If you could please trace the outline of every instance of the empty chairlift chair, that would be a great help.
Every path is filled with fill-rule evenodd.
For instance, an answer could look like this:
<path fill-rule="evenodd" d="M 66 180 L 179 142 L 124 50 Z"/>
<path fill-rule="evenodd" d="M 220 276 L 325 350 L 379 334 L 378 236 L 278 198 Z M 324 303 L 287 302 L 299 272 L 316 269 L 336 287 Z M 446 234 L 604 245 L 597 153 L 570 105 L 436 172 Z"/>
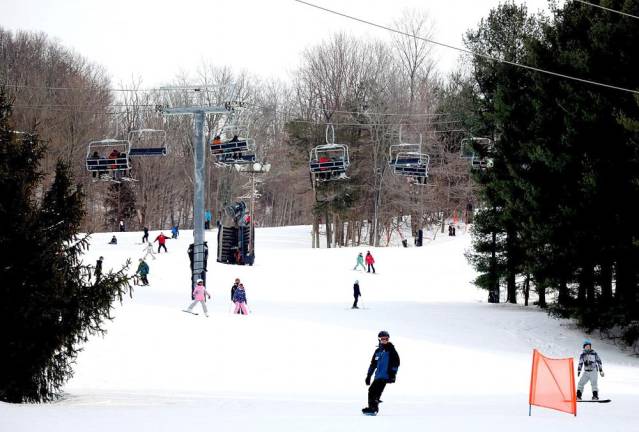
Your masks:
<path fill-rule="evenodd" d="M 132 130 L 129 134 L 129 141 L 131 145 L 130 152 L 130 157 L 151 156 L 166 156 L 168 152 L 168 149 L 165 131 L 160 129 L 139 129 L 137 130 Z"/>
<path fill-rule="evenodd" d="M 103 180 L 112 180 L 129 179 L 128 174 L 131 167 L 129 158 L 130 144 L 128 140 L 105 139 L 105 140 L 94 141 L 90 142 L 87 149 L 86 164 L 87 170 L 92 173 L 94 178 L 99 178 Z"/>
<path fill-rule="evenodd" d="M 421 136 L 420 138 L 420 144 L 415 144 L 403 143 L 391 145 L 389 149 L 389 165 L 394 175 L 410 177 L 412 183 L 420 185 L 424 185 L 428 176 L 428 171 L 430 160 L 429 155 L 421 152 Z"/>
<path fill-rule="evenodd" d="M 484 169 L 492 167 L 494 161 L 489 156 L 492 149 L 492 140 L 484 137 L 473 137 L 462 139 L 461 144 L 460 157 L 469 162 L 472 169 Z"/>

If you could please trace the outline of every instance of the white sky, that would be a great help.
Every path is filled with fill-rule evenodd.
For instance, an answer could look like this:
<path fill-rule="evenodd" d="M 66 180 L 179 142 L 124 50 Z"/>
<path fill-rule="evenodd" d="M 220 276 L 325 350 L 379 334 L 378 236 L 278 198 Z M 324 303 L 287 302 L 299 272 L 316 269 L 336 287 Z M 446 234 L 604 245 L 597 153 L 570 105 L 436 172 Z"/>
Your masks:
<path fill-rule="evenodd" d="M 144 86 L 155 86 L 171 80 L 178 74 L 193 71 L 203 62 L 230 64 L 236 69 L 243 69 L 260 76 L 286 78 L 295 68 L 304 48 L 318 43 L 334 32 L 344 31 L 357 36 L 389 39 L 388 32 L 340 17 L 288 0 L 99 0 L 0 0 L 0 26 L 6 29 L 42 31 L 91 60 L 106 67 L 115 85 L 130 82 L 132 78 L 141 78 Z M 434 40 L 462 47 L 462 35 L 467 29 L 475 26 L 500 0 L 309 0 L 313 3 L 385 25 L 389 24 L 407 8 L 417 8 L 427 11 L 434 23 Z M 448 72 L 455 67 L 459 54 L 451 49 L 435 48 L 439 71 Z M 531 12 L 546 8 L 547 0 L 518 0 L 526 3 Z"/>

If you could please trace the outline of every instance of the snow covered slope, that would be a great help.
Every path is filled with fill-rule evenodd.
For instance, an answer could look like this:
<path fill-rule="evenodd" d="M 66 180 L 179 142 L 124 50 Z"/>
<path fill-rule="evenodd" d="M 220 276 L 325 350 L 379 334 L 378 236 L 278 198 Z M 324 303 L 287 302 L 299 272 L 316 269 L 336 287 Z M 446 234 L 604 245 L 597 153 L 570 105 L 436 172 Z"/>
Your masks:
<path fill-rule="evenodd" d="M 211 248 L 207 288 L 212 295 L 209 318 L 180 312 L 190 303 L 189 265 L 186 251 L 193 235 L 185 230 L 179 239 L 167 241 L 168 252 L 150 260 L 150 287 L 135 287 L 134 296 L 118 308 L 105 338 L 93 338 L 78 359 L 75 377 L 68 383 L 63 401 L 45 405 L 0 405 L 0 431 L 176 431 L 196 428 L 209 430 L 320 431 L 388 430 L 507 431 L 567 430 L 604 428 L 608 431 L 639 430 L 639 360 L 597 339 L 594 345 L 604 361 L 606 377 L 600 380 L 600 396 L 613 398 L 613 404 L 579 404 L 577 417 L 536 407 L 529 418 L 527 404 L 532 348 L 539 348 L 545 355 L 557 357 L 578 356 L 584 335 L 568 322 L 555 320 L 532 308 L 485 304 L 486 294 L 472 287 L 473 272 L 462 255 L 470 245 L 469 236 L 441 237 L 421 248 L 372 248 L 310 249 L 310 226 L 257 229 L 257 255 L 254 267 L 229 266 L 215 263 L 215 231 L 206 234 Z M 381 328 L 389 331 L 402 360 L 396 384 L 387 386 L 378 418 L 363 417 L 359 411 L 366 403 L 365 374 Z M 86 260 L 91 263 L 103 255 L 105 269 L 118 267 L 129 257 L 136 262 L 142 254 L 141 233 L 117 233 L 118 246 L 107 245 L 112 234 L 95 234 Z M 251 315 L 231 315 L 230 288 L 236 276 L 245 284 Z M 377 275 L 352 270 L 357 253 L 369 250 L 375 255 Z M 363 309 L 351 311 L 353 283 L 357 278 L 361 284 Z"/>

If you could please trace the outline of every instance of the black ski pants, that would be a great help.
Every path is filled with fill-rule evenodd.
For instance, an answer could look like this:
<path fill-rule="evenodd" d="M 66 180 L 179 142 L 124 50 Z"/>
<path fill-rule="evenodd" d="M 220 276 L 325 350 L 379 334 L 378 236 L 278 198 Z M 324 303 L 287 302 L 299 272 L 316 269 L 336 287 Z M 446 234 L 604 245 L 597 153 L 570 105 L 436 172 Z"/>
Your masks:
<path fill-rule="evenodd" d="M 368 404 L 369 408 L 377 412 L 378 411 L 379 401 L 387 383 L 386 380 L 381 379 L 379 380 L 374 380 L 370 386 L 368 392 Z"/>
<path fill-rule="evenodd" d="M 367 263 L 368 269 L 369 274 L 371 270 L 371 267 L 374 274 L 375 273 L 375 269 L 373 264 L 372 263 L 369 263 L 368 265 Z"/>
<path fill-rule="evenodd" d="M 165 245 L 166 244 L 159 244 L 158 247 L 158 252 L 157 252 L 159 255 L 161 248 L 164 248 L 165 252 L 166 252 L 168 253 L 167 249 Z"/>
<path fill-rule="evenodd" d="M 148 242 L 149 234 L 147 233 L 145 234 L 144 234 L 142 239 L 142 243 Z"/>
<path fill-rule="evenodd" d="M 358 300 L 359 296 L 354 296 L 354 302 L 352 307 L 355 308 L 359 307 L 358 306 Z"/>

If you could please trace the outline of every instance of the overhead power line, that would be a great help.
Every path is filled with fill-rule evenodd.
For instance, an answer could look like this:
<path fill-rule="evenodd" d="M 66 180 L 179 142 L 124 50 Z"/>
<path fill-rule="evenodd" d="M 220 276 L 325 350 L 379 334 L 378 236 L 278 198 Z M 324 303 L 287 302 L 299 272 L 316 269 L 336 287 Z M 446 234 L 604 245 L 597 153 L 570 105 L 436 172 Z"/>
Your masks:
<path fill-rule="evenodd" d="M 636 19 L 639 19 L 639 16 L 634 15 L 617 10 L 606 7 L 586 1 L 582 0 L 574 0 L 574 1 L 587 5 L 605 10 L 610 12 L 619 14 L 628 17 Z"/>
<path fill-rule="evenodd" d="M 588 84 L 617 90 L 639 95 L 639 91 L 586 79 L 547 70 L 528 65 L 498 58 L 488 54 L 477 52 L 436 41 L 431 39 L 410 34 L 397 29 L 379 24 L 337 11 L 330 9 L 302 0 L 292 0 L 301 4 L 315 8 L 322 11 L 375 27 L 398 34 L 427 42 L 435 45 L 480 57 L 490 60 L 542 73 L 553 76 L 567 79 Z"/>

